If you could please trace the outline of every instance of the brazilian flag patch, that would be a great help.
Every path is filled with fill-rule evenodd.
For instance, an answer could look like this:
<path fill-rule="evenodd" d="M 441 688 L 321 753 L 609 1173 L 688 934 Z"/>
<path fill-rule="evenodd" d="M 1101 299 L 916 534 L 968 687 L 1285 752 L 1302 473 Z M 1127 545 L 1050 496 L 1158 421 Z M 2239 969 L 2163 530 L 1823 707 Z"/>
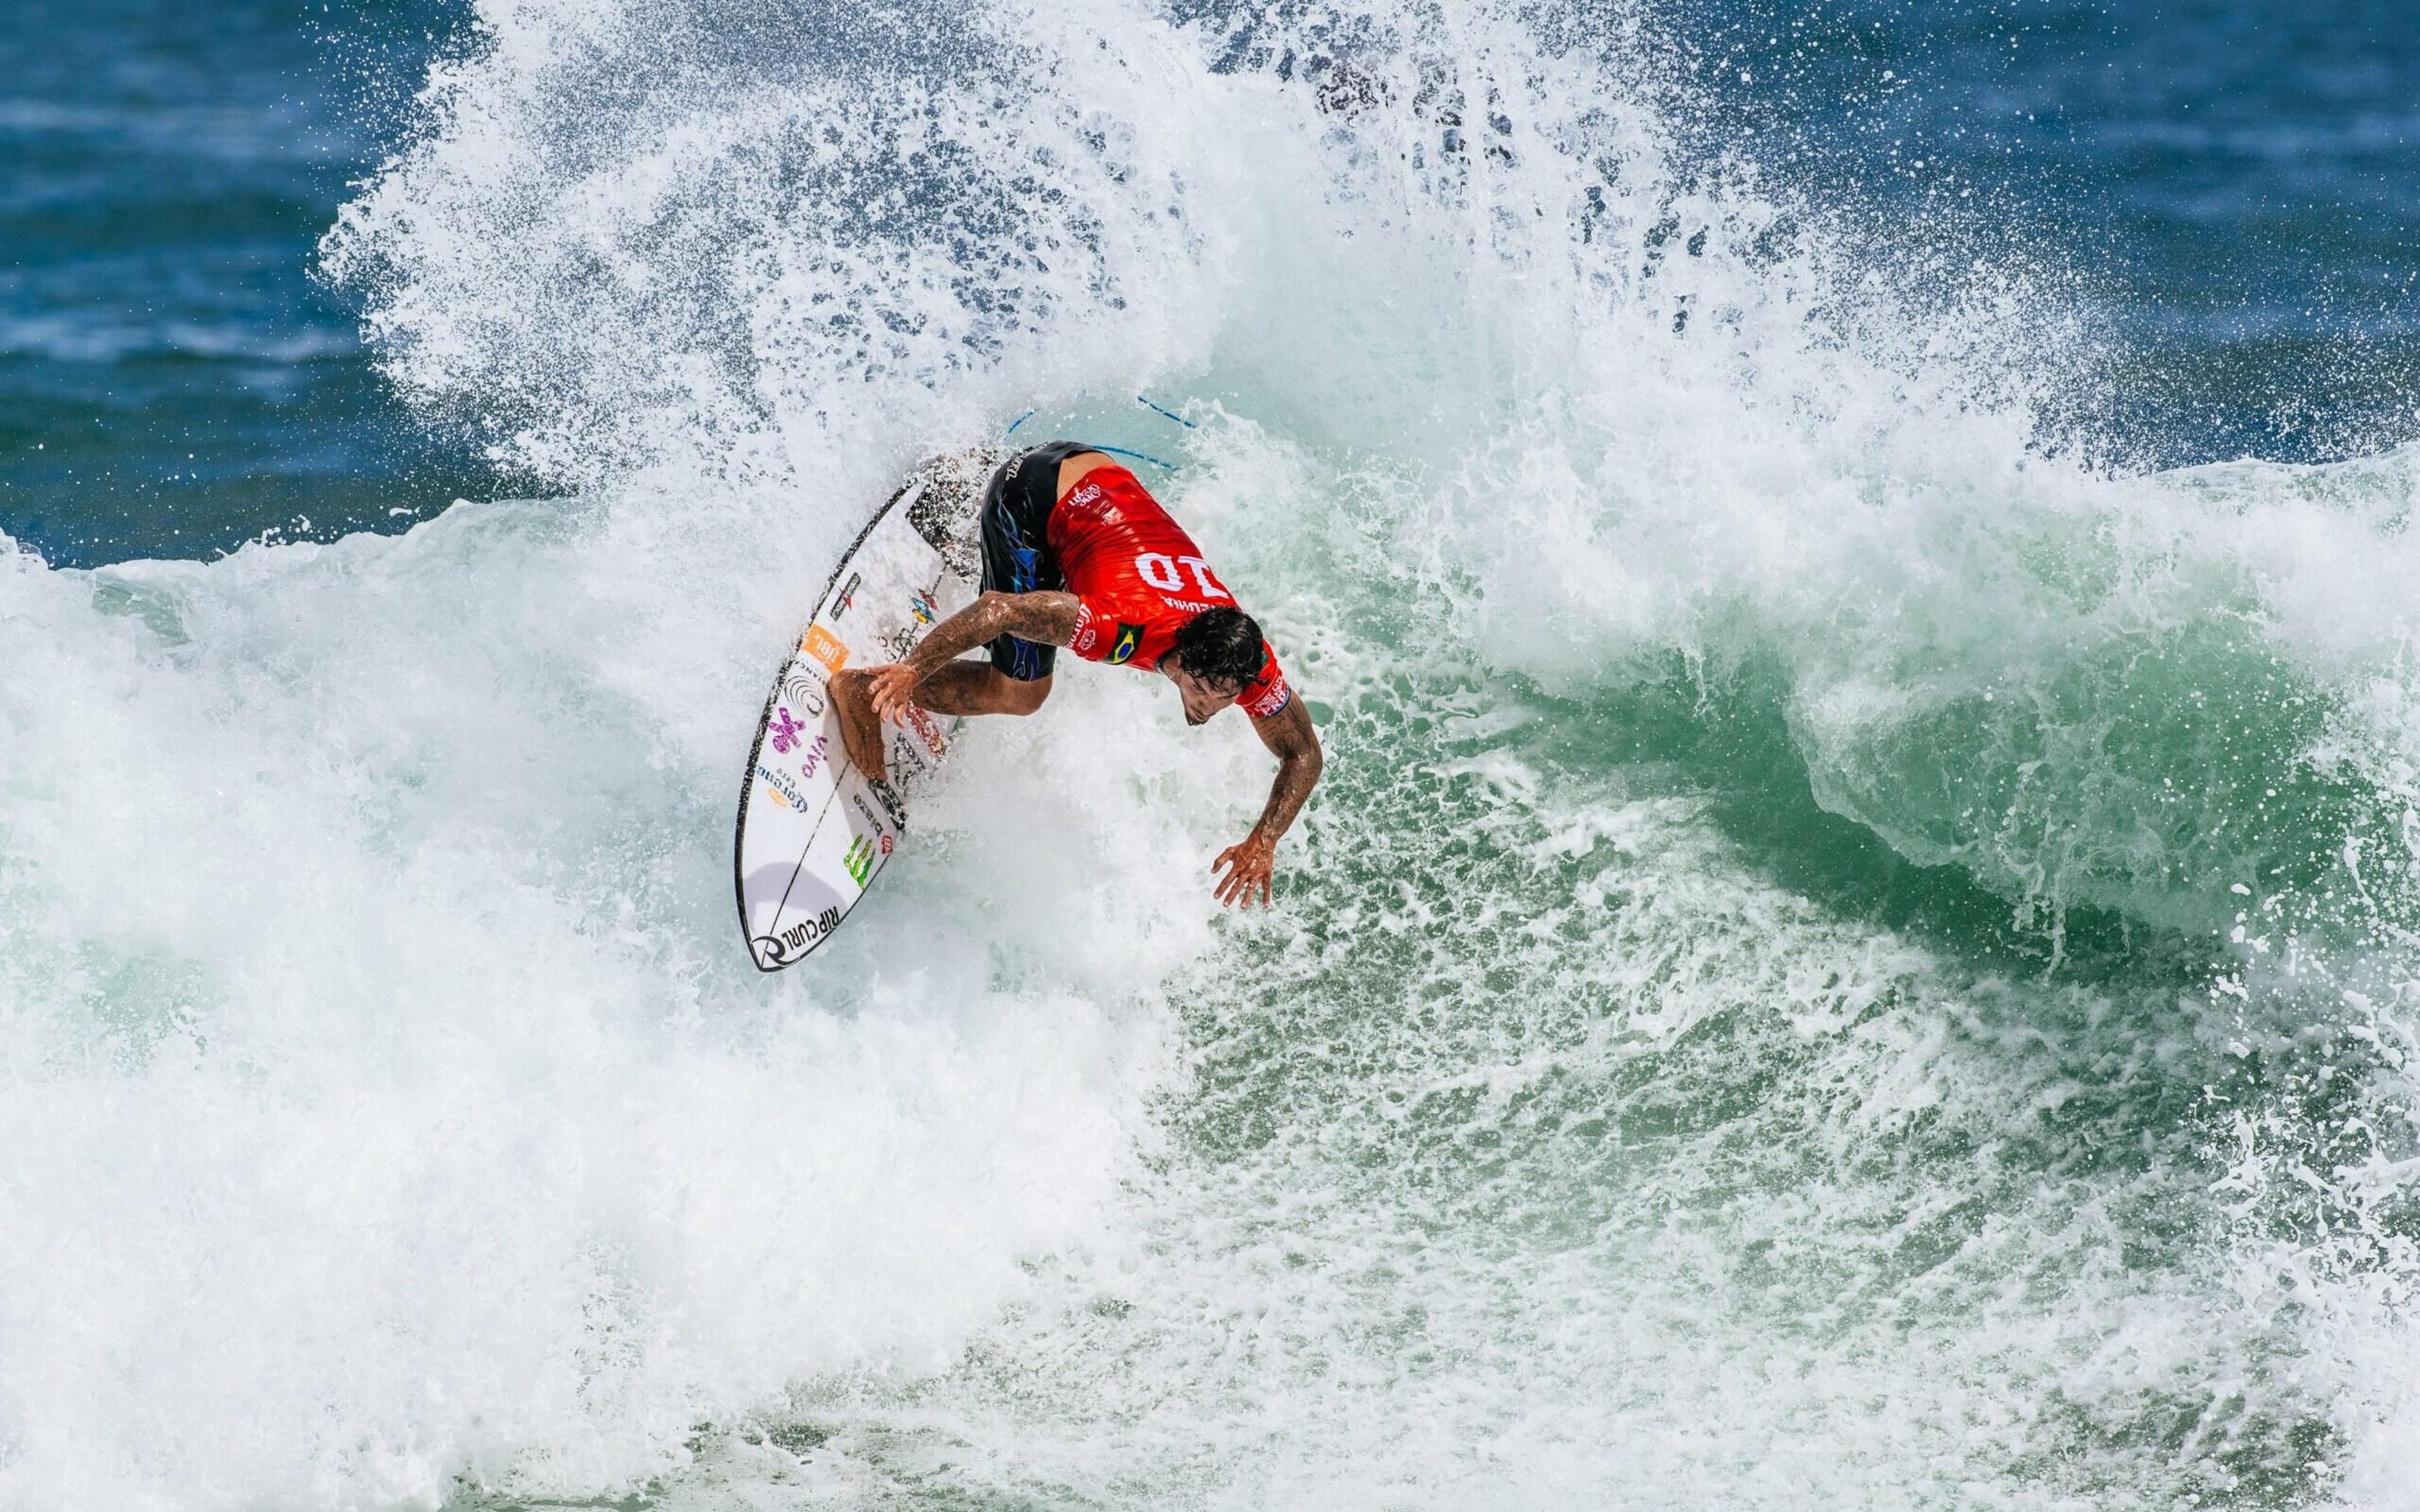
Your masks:
<path fill-rule="evenodd" d="M 1111 665 L 1125 665 L 1136 655 L 1144 631 L 1143 625 L 1121 623 L 1118 626 L 1116 637 L 1105 658 L 1106 663 Z"/>

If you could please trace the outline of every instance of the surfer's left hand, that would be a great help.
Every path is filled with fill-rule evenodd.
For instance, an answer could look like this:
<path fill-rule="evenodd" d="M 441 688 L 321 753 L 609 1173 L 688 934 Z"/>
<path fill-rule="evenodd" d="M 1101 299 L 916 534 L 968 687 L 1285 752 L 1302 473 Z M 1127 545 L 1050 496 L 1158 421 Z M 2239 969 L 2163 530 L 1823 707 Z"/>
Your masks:
<path fill-rule="evenodd" d="M 913 693 L 920 680 L 914 669 L 906 662 L 893 662 L 864 670 L 868 695 L 877 718 L 887 722 L 901 722 L 914 703 Z"/>
<path fill-rule="evenodd" d="M 1222 904 L 1249 906 L 1255 888 L 1264 906 L 1270 905 L 1276 841 L 1256 830 L 1244 841 L 1222 851 L 1212 862 L 1214 872 L 1229 869 L 1217 887 L 1217 896 Z"/>

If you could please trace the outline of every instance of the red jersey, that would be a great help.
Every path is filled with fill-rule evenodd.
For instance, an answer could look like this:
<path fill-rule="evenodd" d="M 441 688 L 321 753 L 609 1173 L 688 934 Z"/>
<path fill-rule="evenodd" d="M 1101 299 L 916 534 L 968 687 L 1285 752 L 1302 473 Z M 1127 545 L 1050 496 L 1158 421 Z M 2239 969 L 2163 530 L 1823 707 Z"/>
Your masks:
<path fill-rule="evenodd" d="M 1238 607 L 1193 542 L 1126 469 L 1112 465 L 1089 471 L 1054 508 L 1047 523 L 1047 542 L 1080 608 L 1071 650 L 1087 660 L 1154 671 L 1184 625 L 1205 609 Z M 1284 709 L 1292 696 L 1272 647 L 1264 640 L 1261 671 L 1236 701 L 1255 720 L 1273 717 Z"/>

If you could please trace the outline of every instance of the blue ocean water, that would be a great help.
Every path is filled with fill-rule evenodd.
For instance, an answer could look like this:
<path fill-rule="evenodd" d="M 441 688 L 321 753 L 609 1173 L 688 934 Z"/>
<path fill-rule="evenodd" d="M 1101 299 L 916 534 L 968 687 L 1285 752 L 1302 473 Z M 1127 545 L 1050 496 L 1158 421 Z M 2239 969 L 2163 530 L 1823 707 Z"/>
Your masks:
<path fill-rule="evenodd" d="M 2129 1508 L 2420 1508 L 2420 450 L 2412 336 L 2416 24 L 2387 5 L 1183 0 L 480 0 L 475 6 L 41 5 L 0 36 L 0 1505 L 208 1507 Z M 1167 459 L 1147 480 L 1270 630 L 1330 756 L 1264 915 L 1219 912 L 1206 878 L 1266 795 L 1267 753 L 1233 719 L 1188 731 L 1153 678 L 1070 666 L 1041 717 L 970 728 L 865 907 L 802 967 L 761 977 L 731 917 L 732 808 L 764 690 L 831 564 L 907 465 L 1032 414 L 1020 435 L 1078 434 Z"/>
<path fill-rule="evenodd" d="M 312 278 L 313 248 L 348 190 L 384 152 L 438 34 L 464 23 L 459 8 L 427 6 L 322 7 L 256 0 L 201 8 L 129 0 L 12 0 L 0 36 L 0 529 L 61 563 L 216 554 L 272 529 L 300 539 L 396 527 L 479 486 L 475 455 L 411 423 L 381 391 L 356 333 L 356 311 Z"/>
<path fill-rule="evenodd" d="M 1818 203 L 1853 205 L 1896 239 L 2032 258 L 2071 276 L 2066 296 L 2091 322 L 2099 351 L 2053 407 L 2051 424 L 2119 466 L 2175 466 L 2248 455 L 2306 461 L 2376 451 L 2420 433 L 2415 239 L 2420 197 L 2420 28 L 2409 8 L 2380 0 L 2301 6 L 2142 0 L 1921 6 L 1851 2 L 1843 5 L 1679 6 L 1693 71 L 1722 103 L 1699 117 L 1706 150 L 1740 152 L 1806 188 Z"/>

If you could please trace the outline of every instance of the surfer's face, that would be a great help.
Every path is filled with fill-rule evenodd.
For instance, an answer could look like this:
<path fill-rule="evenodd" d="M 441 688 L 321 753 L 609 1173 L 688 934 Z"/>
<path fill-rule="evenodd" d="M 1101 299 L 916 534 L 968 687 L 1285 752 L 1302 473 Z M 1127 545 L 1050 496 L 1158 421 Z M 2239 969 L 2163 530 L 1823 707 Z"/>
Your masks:
<path fill-rule="evenodd" d="M 1180 690 L 1188 725 L 1199 726 L 1234 702 L 1240 691 L 1199 678 L 1174 664 L 1172 658 L 1160 664 L 1160 669 Z"/>

